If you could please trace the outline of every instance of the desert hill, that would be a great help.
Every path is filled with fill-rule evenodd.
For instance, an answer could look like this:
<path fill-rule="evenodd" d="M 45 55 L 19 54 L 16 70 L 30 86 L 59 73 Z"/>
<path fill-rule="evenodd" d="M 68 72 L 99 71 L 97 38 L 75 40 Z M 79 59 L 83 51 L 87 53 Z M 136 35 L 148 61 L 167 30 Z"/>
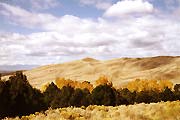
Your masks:
<path fill-rule="evenodd" d="M 80 81 L 88 81 L 94 83 L 97 78 L 98 80 L 99 76 L 106 75 L 112 83 L 116 86 L 122 85 L 128 82 L 129 81 L 139 78 L 140 79 L 158 79 L 156 80 L 166 79 L 170 80 L 174 83 L 180 83 L 180 57 L 160 56 L 159 57 L 139 58 L 122 58 L 102 61 L 91 58 L 86 58 L 79 60 L 68 62 L 61 64 L 55 64 L 43 66 L 27 71 L 23 72 L 27 75 L 28 79 L 33 86 L 39 88 L 43 85 L 54 80 L 59 77 L 63 77 L 67 79 L 69 78 L 70 79 Z"/>

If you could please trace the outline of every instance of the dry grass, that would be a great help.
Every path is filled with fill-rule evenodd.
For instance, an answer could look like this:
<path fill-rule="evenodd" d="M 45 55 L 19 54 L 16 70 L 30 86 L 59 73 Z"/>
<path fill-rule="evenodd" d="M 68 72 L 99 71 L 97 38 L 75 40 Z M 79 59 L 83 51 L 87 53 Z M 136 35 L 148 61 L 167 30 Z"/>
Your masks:
<path fill-rule="evenodd" d="M 175 101 L 173 102 L 163 102 L 157 103 L 145 104 L 141 103 L 141 104 L 125 106 L 125 105 L 115 107 L 109 106 L 90 106 L 86 108 L 80 107 L 82 108 L 72 108 L 74 107 L 63 108 L 52 110 L 48 110 L 44 112 L 46 113 L 38 113 L 27 116 L 22 117 L 21 120 L 180 120 L 180 101 Z M 13 119 L 9 118 L 6 118 L 6 120 L 20 120 L 18 117 Z"/>

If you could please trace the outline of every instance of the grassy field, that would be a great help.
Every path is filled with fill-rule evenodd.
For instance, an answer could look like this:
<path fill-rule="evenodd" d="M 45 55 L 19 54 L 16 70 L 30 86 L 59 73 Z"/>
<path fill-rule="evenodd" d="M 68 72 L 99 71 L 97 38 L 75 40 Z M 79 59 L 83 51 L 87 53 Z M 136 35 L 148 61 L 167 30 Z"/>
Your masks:
<path fill-rule="evenodd" d="M 20 119 L 19 117 L 13 118 L 7 118 L 4 120 L 67 120 L 116 120 L 180 120 L 180 101 L 175 101 L 173 102 L 165 102 L 146 104 L 142 104 L 144 103 L 139 104 L 126 106 L 124 105 L 114 107 L 110 106 L 94 106 L 92 105 L 86 108 L 80 107 L 82 108 L 76 108 L 72 107 L 55 109 L 54 110 L 50 109 L 46 111 L 43 113 L 38 113 L 32 114 L 29 116 L 24 116 Z"/>

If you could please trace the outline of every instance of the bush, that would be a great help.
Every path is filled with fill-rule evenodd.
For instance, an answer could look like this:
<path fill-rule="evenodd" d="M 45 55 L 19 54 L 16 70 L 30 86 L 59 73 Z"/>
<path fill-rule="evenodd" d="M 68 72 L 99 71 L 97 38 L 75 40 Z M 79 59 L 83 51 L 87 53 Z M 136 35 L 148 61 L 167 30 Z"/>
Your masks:
<path fill-rule="evenodd" d="M 42 93 L 38 90 L 32 87 L 27 80 L 26 76 L 21 73 L 23 72 L 16 72 L 16 74 L 10 77 L 8 81 L 0 81 L 0 119 L 6 117 L 10 117 L 27 115 L 36 112 L 42 111 L 47 109 L 48 107 L 55 108 L 74 106 L 78 107 L 83 106 L 88 106 L 92 104 L 95 105 L 101 105 L 112 106 L 125 104 L 126 105 L 137 103 L 143 103 L 141 102 L 147 103 L 163 101 L 167 101 L 180 100 L 180 84 L 176 84 L 174 87 L 174 91 L 167 87 L 164 90 L 160 91 L 153 89 L 150 90 L 148 89 L 141 91 L 131 91 L 126 88 L 117 90 L 112 87 L 112 84 L 103 84 L 95 87 L 90 94 L 89 89 L 82 89 L 78 88 L 74 89 L 74 87 L 68 85 L 63 87 L 60 89 L 53 83 L 49 84 L 44 92 Z"/>
<path fill-rule="evenodd" d="M 176 84 L 174 87 L 174 90 L 175 100 L 180 100 L 180 84 Z"/>
<path fill-rule="evenodd" d="M 124 99 L 124 101 L 126 105 L 130 104 L 134 104 L 136 93 L 137 92 L 132 92 L 127 89 L 127 88 L 123 88 L 125 89 L 119 90 L 118 91 L 122 99 Z"/>
<path fill-rule="evenodd" d="M 78 88 L 76 89 L 75 90 L 72 95 L 70 99 L 70 105 L 73 106 L 79 107 L 83 106 L 87 106 L 90 105 L 90 93 L 88 89 L 83 89 L 83 90 Z"/>
<path fill-rule="evenodd" d="M 175 100 L 175 96 L 173 92 L 171 90 L 171 88 L 170 90 L 167 86 L 164 91 L 160 93 L 161 100 L 165 102 L 167 101 L 171 101 Z"/>
<path fill-rule="evenodd" d="M 6 116 L 13 116 L 20 115 L 18 116 L 27 115 L 33 113 L 37 111 L 45 110 L 46 108 L 43 100 L 43 96 L 39 90 L 32 88 L 32 87 L 27 80 L 26 76 L 21 73 L 23 72 L 16 72 L 16 75 L 10 77 L 8 81 L 4 82 L 1 81 L 0 84 L 1 87 L 0 92 L 0 105 L 1 103 L 0 110 L 0 117 L 2 118 Z"/>
<path fill-rule="evenodd" d="M 49 85 L 46 89 L 43 94 L 44 94 L 44 100 L 46 104 L 47 107 L 52 107 L 56 103 L 53 103 L 54 99 L 60 96 L 61 91 L 60 90 L 53 82 L 50 84 Z"/>
<path fill-rule="evenodd" d="M 117 103 L 115 102 L 116 100 L 116 94 L 114 90 L 111 86 L 104 84 L 106 85 L 100 85 L 93 89 L 91 96 L 92 100 L 92 104 L 97 105 L 108 105 L 113 106 Z"/>
<path fill-rule="evenodd" d="M 157 103 L 155 102 L 160 102 L 160 97 L 158 92 L 157 91 L 153 91 L 152 90 L 148 91 L 142 91 L 137 93 L 136 96 L 135 101 L 138 103 L 142 103 L 142 102 L 146 103 L 150 103 L 154 102 Z"/>

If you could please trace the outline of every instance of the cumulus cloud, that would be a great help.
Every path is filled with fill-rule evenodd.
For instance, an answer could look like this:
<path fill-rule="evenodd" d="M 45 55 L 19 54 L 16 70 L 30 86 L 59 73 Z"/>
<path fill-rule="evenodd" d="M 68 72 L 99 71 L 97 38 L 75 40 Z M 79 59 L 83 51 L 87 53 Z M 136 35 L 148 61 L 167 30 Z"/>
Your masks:
<path fill-rule="evenodd" d="M 20 24 L 26 27 L 32 28 L 36 26 L 42 27 L 48 23 L 51 23 L 52 21 L 56 21 L 57 18 L 49 14 L 44 14 L 38 13 L 40 14 L 34 13 L 32 13 L 28 11 L 17 6 L 10 5 L 5 3 L 0 3 L 0 14 L 4 15 L 6 17 L 12 21 L 13 22 L 17 24 Z"/>
<path fill-rule="evenodd" d="M 156 10 L 159 12 L 161 12 L 161 14 L 172 14 L 174 12 L 178 11 L 178 10 L 180 7 L 180 0 L 146 0 L 149 1 L 147 2 L 154 3 L 154 7 L 156 7 Z"/>
<path fill-rule="evenodd" d="M 41 28 L 43 32 L 32 33 L 26 35 L 18 33 L 0 33 L 0 58 L 1 64 L 41 64 L 58 63 L 64 61 L 75 59 L 79 59 L 83 57 L 89 56 L 97 58 L 102 58 L 127 57 L 141 57 L 159 55 L 179 55 L 180 51 L 179 33 L 180 29 L 180 25 L 179 21 L 170 17 L 166 16 L 160 16 L 148 15 L 137 17 L 132 17 L 124 19 L 118 18 L 113 21 L 103 17 L 99 17 L 98 19 L 94 20 L 85 18 L 81 18 L 76 16 L 70 15 L 66 15 L 59 17 L 44 13 L 36 13 L 28 11 L 16 6 L 8 5 L 4 3 L 0 3 L 0 14 L 7 18 L 8 18 L 19 26 L 23 26 L 29 28 Z"/>
<path fill-rule="evenodd" d="M 30 0 L 30 2 L 32 6 L 32 8 L 37 9 L 47 9 L 57 7 L 60 3 L 56 0 Z"/>
<path fill-rule="evenodd" d="M 80 3 L 84 5 L 89 5 L 94 6 L 98 9 L 105 10 L 111 6 L 112 4 L 112 0 L 80 0 Z"/>
<path fill-rule="evenodd" d="M 48 9 L 57 7 L 61 5 L 60 1 L 58 0 L 1 0 L 1 2 L 3 2 L 13 5 L 18 5 L 24 8 L 29 9 L 33 11 L 44 10 L 48 10 Z"/>
<path fill-rule="evenodd" d="M 153 11 L 153 5 L 150 3 L 146 1 L 142 0 L 123 0 L 121 1 L 120 1 L 113 5 L 109 8 L 107 10 L 104 15 L 108 17 L 119 17 L 127 15 L 132 15 L 141 14 L 152 13 Z"/>

